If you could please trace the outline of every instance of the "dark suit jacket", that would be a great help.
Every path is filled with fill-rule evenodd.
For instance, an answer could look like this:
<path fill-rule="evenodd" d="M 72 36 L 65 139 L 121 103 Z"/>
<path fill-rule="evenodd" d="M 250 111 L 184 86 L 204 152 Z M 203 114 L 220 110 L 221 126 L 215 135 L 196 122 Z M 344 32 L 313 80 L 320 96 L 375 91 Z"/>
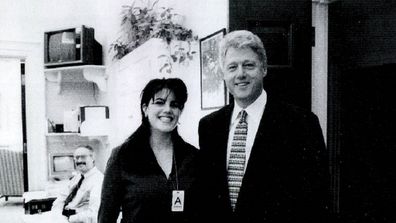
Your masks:
<path fill-rule="evenodd" d="M 326 150 L 323 137 L 317 117 L 312 113 L 290 105 L 276 103 L 269 100 L 267 104 L 256 135 L 234 213 L 231 209 L 228 192 L 226 161 L 227 143 L 231 116 L 233 108 L 233 103 L 201 119 L 199 126 L 200 162 L 198 184 L 199 213 L 197 219 L 202 222 L 237 222 L 241 223 L 256 222 L 277 222 L 281 223 L 294 222 L 325 222 L 327 215 L 329 192 L 329 170 Z"/>

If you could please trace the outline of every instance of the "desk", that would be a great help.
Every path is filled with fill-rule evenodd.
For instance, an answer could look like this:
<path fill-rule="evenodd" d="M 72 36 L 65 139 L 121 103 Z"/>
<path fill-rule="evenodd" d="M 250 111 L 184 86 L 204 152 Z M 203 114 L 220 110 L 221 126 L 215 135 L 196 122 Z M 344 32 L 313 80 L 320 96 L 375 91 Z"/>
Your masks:
<path fill-rule="evenodd" d="M 67 219 L 62 219 L 63 215 L 56 220 L 53 215 L 50 210 L 51 210 L 52 204 L 56 197 L 47 193 L 49 192 L 43 191 L 30 191 L 23 194 L 24 203 L 25 215 L 22 216 L 21 221 L 24 223 L 68 223 Z"/>
<path fill-rule="evenodd" d="M 49 197 L 45 191 L 32 191 L 30 192 L 26 192 L 23 194 L 24 204 L 25 214 L 34 214 L 49 211 L 51 210 L 52 204 L 56 197 L 50 196 Z"/>

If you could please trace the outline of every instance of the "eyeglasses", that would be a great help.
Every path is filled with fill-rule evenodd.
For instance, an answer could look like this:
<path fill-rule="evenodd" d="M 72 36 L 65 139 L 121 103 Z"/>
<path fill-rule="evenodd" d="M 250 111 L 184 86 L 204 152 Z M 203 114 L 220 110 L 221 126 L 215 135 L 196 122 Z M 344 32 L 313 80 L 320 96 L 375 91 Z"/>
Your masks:
<path fill-rule="evenodd" d="M 75 161 L 76 160 L 81 159 L 85 159 L 90 155 L 76 155 L 78 156 L 74 156 Z"/>

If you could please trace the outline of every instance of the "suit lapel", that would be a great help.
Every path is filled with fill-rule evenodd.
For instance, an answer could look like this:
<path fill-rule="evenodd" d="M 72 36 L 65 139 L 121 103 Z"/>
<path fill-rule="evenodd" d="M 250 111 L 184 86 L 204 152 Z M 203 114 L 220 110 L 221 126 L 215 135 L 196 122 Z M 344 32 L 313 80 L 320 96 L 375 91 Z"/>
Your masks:
<path fill-rule="evenodd" d="M 231 211 L 231 205 L 229 197 L 228 189 L 227 168 L 227 150 L 228 140 L 230 125 L 231 117 L 233 109 L 233 103 L 225 107 L 224 107 L 222 111 L 218 113 L 218 118 L 216 119 L 218 122 L 215 126 L 219 128 L 215 136 L 214 141 L 218 141 L 215 157 L 216 156 L 217 163 L 215 169 L 220 170 L 218 177 L 219 182 L 222 186 L 219 187 L 221 188 L 219 196 L 223 197 L 224 201 L 228 203 L 229 209 Z"/>
<path fill-rule="evenodd" d="M 220 144 L 221 148 L 218 150 L 222 159 L 222 163 L 225 171 L 228 171 L 226 170 L 227 150 L 228 140 L 230 125 L 231 117 L 233 109 L 233 104 L 231 104 L 224 108 L 224 113 L 220 115 L 219 125 L 222 126 L 219 128 L 223 130 L 218 132 L 221 134 L 219 135 L 220 139 Z"/>
<path fill-rule="evenodd" d="M 270 162 L 271 157 L 269 157 L 265 154 L 269 148 L 269 142 L 271 138 L 271 134 L 273 133 L 273 126 L 276 125 L 277 119 L 276 115 L 277 111 L 277 107 L 268 101 L 265 110 L 263 114 L 255 137 L 250 156 L 249 160 L 247 164 L 245 175 L 242 184 L 242 186 L 237 203 L 237 209 L 241 204 L 240 202 L 244 203 L 243 201 L 245 196 L 249 193 L 249 187 L 243 185 L 251 185 L 250 178 L 257 179 L 258 174 L 263 175 L 262 168 L 266 168 L 266 167 Z M 218 155 L 222 157 L 221 162 L 224 167 L 224 171 L 226 192 L 225 196 L 229 202 L 228 186 L 227 175 L 226 162 L 227 164 L 227 149 L 228 141 L 229 129 L 233 107 L 233 103 L 225 108 L 219 119 L 221 128 L 224 129 L 218 137 L 220 137 L 221 147 L 218 151 L 220 151 Z M 231 204 L 229 203 L 229 206 L 231 210 Z"/>
<path fill-rule="evenodd" d="M 268 102 L 266 107 L 261 119 L 254 141 L 251 152 L 250 157 L 248 161 L 246 169 L 238 199 L 237 206 L 246 198 L 245 196 L 249 193 L 249 189 L 246 185 L 252 186 L 252 180 L 254 181 L 257 179 L 265 179 L 266 172 L 271 162 L 271 158 L 268 154 L 268 151 L 272 149 L 270 148 L 271 134 L 273 134 L 273 127 L 277 121 L 276 115 L 276 108 Z"/>

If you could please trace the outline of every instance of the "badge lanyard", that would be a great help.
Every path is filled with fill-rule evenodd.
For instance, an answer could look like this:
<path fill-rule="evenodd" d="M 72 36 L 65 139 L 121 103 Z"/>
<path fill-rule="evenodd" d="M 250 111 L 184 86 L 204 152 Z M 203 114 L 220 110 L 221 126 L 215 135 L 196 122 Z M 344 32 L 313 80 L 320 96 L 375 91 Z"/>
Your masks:
<path fill-rule="evenodd" d="M 173 190 L 172 193 L 172 212 L 183 212 L 184 208 L 184 190 L 179 190 L 178 171 L 177 166 L 177 162 L 175 156 L 175 151 L 173 151 L 173 157 L 175 170 L 176 186 L 176 190 Z"/>

